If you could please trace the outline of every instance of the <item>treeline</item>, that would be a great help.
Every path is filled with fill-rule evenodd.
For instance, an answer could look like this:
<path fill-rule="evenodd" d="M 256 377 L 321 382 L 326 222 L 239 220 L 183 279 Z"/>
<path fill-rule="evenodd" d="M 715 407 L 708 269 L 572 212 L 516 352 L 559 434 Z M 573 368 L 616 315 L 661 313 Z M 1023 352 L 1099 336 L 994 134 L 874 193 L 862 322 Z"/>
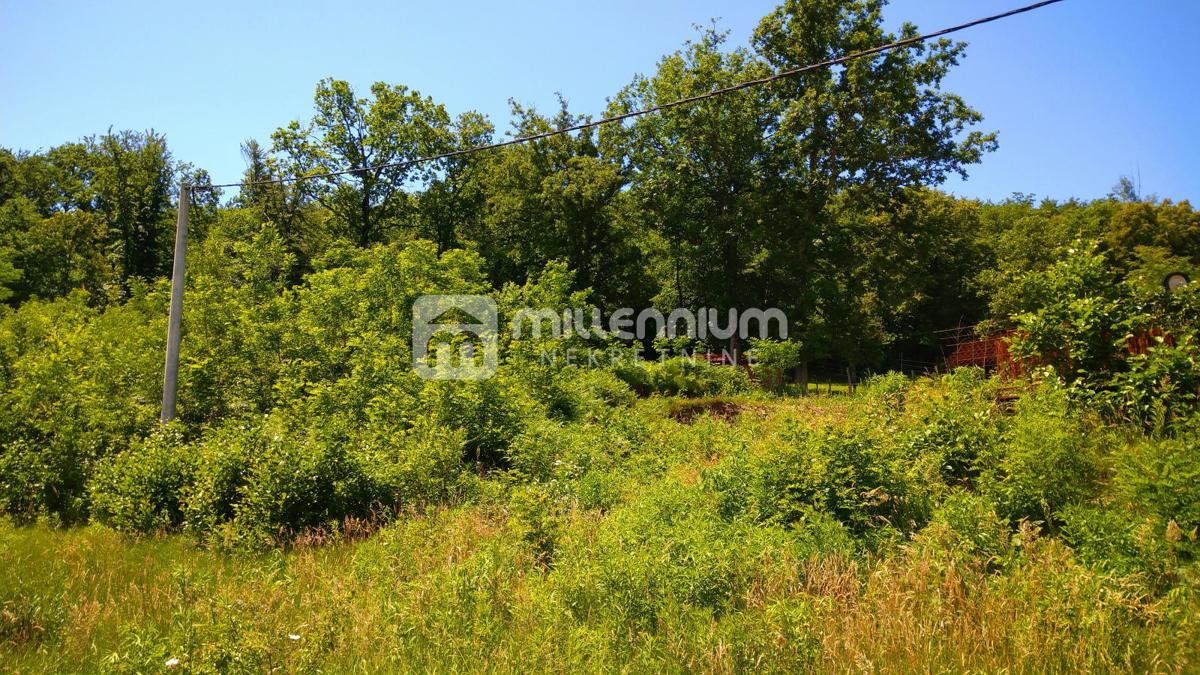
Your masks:
<path fill-rule="evenodd" d="M 789 342 L 754 345 L 764 358 L 763 380 L 779 386 L 783 371 L 820 359 L 882 370 L 892 352 L 931 349 L 934 329 L 985 319 L 1020 328 L 1014 351 L 1078 390 L 1077 399 L 1120 420 L 1155 428 L 1196 403 L 1200 374 L 1196 352 L 1197 292 L 1165 293 L 1160 284 L 1166 271 L 1193 272 L 1200 261 L 1200 215 L 1188 204 L 1143 197 L 1125 180 L 1104 200 L 1059 203 L 1018 196 L 997 204 L 955 198 L 930 187 L 995 145 L 990 135 L 966 131 L 980 116 L 939 85 L 963 45 L 942 42 L 639 118 L 636 122 L 403 168 L 404 161 L 494 140 L 490 121 L 472 112 L 452 119 L 442 106 L 404 87 L 376 84 L 365 98 L 335 79 L 318 84 L 314 116 L 278 129 L 269 145 L 246 142 L 248 187 L 222 201 L 205 173 L 173 158 L 159 133 L 112 132 L 38 153 L 0 152 L 0 273 L 7 304 L 0 319 L 0 509 L 19 518 L 87 519 L 97 470 L 153 435 L 157 428 L 176 187 L 180 180 L 195 184 L 179 394 L 180 448 L 199 443 L 212 465 L 199 473 L 228 482 L 210 505 L 212 529 L 236 516 L 253 482 L 262 480 L 263 498 L 328 493 L 329 501 L 293 505 L 253 521 L 254 536 L 409 503 L 404 447 L 436 447 L 488 467 L 509 466 L 513 440 L 533 426 L 590 419 L 632 394 L 719 396 L 749 388 L 742 372 L 681 361 L 614 369 L 539 362 L 539 340 L 503 340 L 497 377 L 483 382 L 426 382 L 412 372 L 411 305 L 418 296 L 435 293 L 494 294 L 504 319 L 523 306 L 558 308 L 781 308 L 790 318 Z M 709 30 L 618 93 L 610 113 L 656 104 L 802 63 L 887 42 L 876 4 L 811 1 L 786 3 L 762 21 L 749 47 L 730 49 Z M 515 135 L 536 133 L 579 123 L 564 103 L 551 117 L 514 104 Z M 1168 347 L 1127 359 L 1128 338 L 1154 335 Z M 274 483 L 278 466 L 296 466 L 308 489 Z M 180 527 L 177 488 L 163 517 Z M 283 176 L 314 176 L 299 182 L 271 182 Z M 180 472 L 162 465 L 165 484 Z"/>
<path fill-rule="evenodd" d="M 1014 276 L 1054 261 L 1077 241 L 1100 241 L 1123 272 L 1153 275 L 1165 267 L 1189 269 L 1200 261 L 1200 218 L 1189 204 L 1141 198 L 1127 181 L 1102 201 L 1053 203 L 1018 195 L 998 205 L 957 199 L 930 189 L 996 147 L 996 135 L 973 130 L 983 117 L 940 84 L 966 46 L 943 40 L 920 49 L 897 51 L 602 128 L 411 166 L 403 162 L 500 140 L 491 120 L 473 111 L 453 117 L 440 103 L 404 86 L 375 83 L 365 95 L 334 78 L 318 83 L 312 119 L 283 125 L 267 143 L 245 142 L 246 182 L 347 171 L 345 175 L 247 186 L 221 204 L 219 190 L 196 190 L 193 239 L 228 236 L 231 222 L 249 218 L 278 235 L 290 256 L 283 273 L 292 286 L 351 247 L 427 239 L 441 252 L 463 247 L 481 253 L 492 286 L 525 282 L 552 261 L 565 262 L 598 307 L 781 308 L 788 314 L 803 360 L 826 359 L 869 367 L 887 362 L 888 355 L 934 347 L 931 331 L 1029 309 L 1010 282 Z M 123 299 L 133 278 L 152 279 L 169 273 L 176 183 L 208 184 L 207 174 L 174 159 L 160 133 L 111 132 L 39 153 L 0 151 L 0 292 L 11 305 L 83 289 L 94 306 Z M 879 2 L 792 1 L 764 17 L 747 46 L 730 47 L 724 34 L 709 28 L 614 95 L 606 114 L 627 112 L 916 34 L 911 24 L 893 36 L 882 29 Z M 513 135 L 522 136 L 568 127 L 586 120 L 563 101 L 550 115 L 512 102 Z"/>

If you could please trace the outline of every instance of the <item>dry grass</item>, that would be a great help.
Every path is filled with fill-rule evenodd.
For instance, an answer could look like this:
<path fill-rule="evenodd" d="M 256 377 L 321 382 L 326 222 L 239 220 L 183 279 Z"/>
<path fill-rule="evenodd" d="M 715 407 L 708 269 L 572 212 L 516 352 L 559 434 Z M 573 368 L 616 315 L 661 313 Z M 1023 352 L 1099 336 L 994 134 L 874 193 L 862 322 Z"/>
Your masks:
<path fill-rule="evenodd" d="M 1188 590 L 1152 597 L 1135 580 L 1109 576 L 1080 564 L 1066 546 L 1027 527 L 1016 535 L 1019 551 L 1002 564 L 960 556 L 929 539 L 916 538 L 878 555 L 806 554 L 787 530 L 736 526 L 702 518 L 694 523 L 675 521 L 664 493 L 706 504 L 702 471 L 736 447 L 764 453 L 794 428 L 841 422 L 853 410 L 837 398 L 744 401 L 734 422 L 702 415 L 684 424 L 667 420 L 649 436 L 663 462 L 661 473 L 636 476 L 617 510 L 568 509 L 542 524 L 557 543 L 552 557 L 546 558 L 528 540 L 530 524 L 515 517 L 506 495 L 484 496 L 473 504 L 427 514 L 410 514 L 377 531 L 374 523 L 353 523 L 336 537 L 311 532 L 286 551 L 234 555 L 199 549 L 182 535 L 133 540 L 97 526 L 69 530 L 0 527 L 0 670 L 23 672 L 160 672 L 175 658 L 178 671 L 225 672 L 391 671 L 780 672 L 1189 672 L 1200 668 L 1200 601 Z M 695 544 L 693 526 L 723 534 Z M 730 566 L 728 575 L 705 576 L 712 566 Z"/>

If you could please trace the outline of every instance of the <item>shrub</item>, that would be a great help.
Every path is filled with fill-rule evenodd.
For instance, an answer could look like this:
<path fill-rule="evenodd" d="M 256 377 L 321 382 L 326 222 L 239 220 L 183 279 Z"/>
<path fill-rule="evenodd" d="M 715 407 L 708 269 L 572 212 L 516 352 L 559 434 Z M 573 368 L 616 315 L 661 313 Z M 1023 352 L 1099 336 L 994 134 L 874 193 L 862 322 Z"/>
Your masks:
<path fill-rule="evenodd" d="M 606 509 L 614 505 L 620 498 L 622 474 L 613 470 L 617 461 L 629 451 L 629 439 L 617 428 L 582 423 L 562 424 L 547 419 L 529 425 L 514 441 L 509 450 L 510 464 L 520 478 L 528 481 L 553 483 L 553 492 L 556 498 L 572 500 L 579 506 L 586 509 Z"/>
<path fill-rule="evenodd" d="M 859 395 L 866 403 L 872 411 L 877 411 L 884 417 L 893 417 L 903 411 L 907 394 L 912 385 L 912 381 L 903 373 L 895 372 L 889 372 L 885 374 L 875 375 L 865 379 L 862 383 Z"/>
<path fill-rule="evenodd" d="M 337 528 L 346 517 L 368 518 L 377 503 L 378 491 L 360 460 L 349 453 L 344 443 L 329 442 L 290 431 L 281 414 L 267 419 L 263 425 L 231 425 L 200 445 L 198 476 L 187 498 L 188 525 L 202 538 L 219 544 L 255 547 L 280 543 L 307 529 L 321 527 Z"/>
<path fill-rule="evenodd" d="M 691 397 L 740 394 L 751 391 L 754 385 L 743 368 L 732 366 L 716 365 L 691 357 L 678 357 L 658 361 L 625 363 L 614 368 L 614 373 L 640 395 L 647 396 L 654 394 Z"/>
<path fill-rule="evenodd" d="M 1114 486 L 1116 490 L 1132 508 L 1154 517 L 1159 533 L 1164 533 L 1173 522 L 1178 531 L 1175 537 L 1178 541 L 1195 543 L 1200 526 L 1200 416 L 1193 415 L 1190 423 L 1182 428 L 1176 436 L 1163 438 L 1135 438 L 1117 458 Z"/>
<path fill-rule="evenodd" d="M 165 284 L 155 289 L 134 282 L 130 300 L 101 312 L 88 309 L 81 293 L 50 303 L 30 302 L 4 318 L 2 333 L 12 333 L 14 343 L 5 346 L 4 388 L 0 394 L 0 505 L 4 511 L 22 521 L 46 515 L 63 524 L 82 521 L 88 514 L 87 484 L 99 460 L 127 448 L 132 438 L 147 434 L 156 427 L 160 400 L 163 332 L 157 318 L 163 316 Z"/>
<path fill-rule="evenodd" d="M 509 526 L 522 543 L 529 548 L 536 562 L 547 567 L 552 561 L 563 524 L 562 509 L 546 486 L 538 483 L 519 487 L 513 491 L 509 504 L 510 517 Z"/>
<path fill-rule="evenodd" d="M 1078 419 L 1069 413 L 1066 391 L 1046 385 L 1018 400 L 1016 414 L 1001 443 L 984 459 L 985 468 L 980 480 L 982 491 L 992 499 L 1000 515 L 1014 520 L 1025 519 L 1056 525 L 1056 513 L 1067 505 L 1088 497 L 1094 493 L 1100 468 L 1097 448 Z"/>
<path fill-rule="evenodd" d="M 518 384 L 500 376 L 480 381 L 431 380 L 426 382 L 418 403 L 430 424 L 461 430 L 464 434 L 464 454 L 467 459 L 498 466 L 504 461 L 511 439 L 519 434 L 527 418 L 535 417 L 533 403 L 522 395 Z"/>
<path fill-rule="evenodd" d="M 839 551 L 849 540 L 819 541 L 803 532 L 789 533 L 778 527 L 726 521 L 718 517 L 705 491 L 669 480 L 654 484 L 636 499 L 616 509 L 594 529 L 568 531 L 560 539 L 551 584 L 575 617 L 592 627 L 605 629 L 617 639 L 626 639 L 630 633 L 651 634 L 686 610 L 699 613 L 706 625 L 740 607 L 773 564 L 781 571 L 812 555 Z"/>
<path fill-rule="evenodd" d="M 181 526 L 184 520 L 183 496 L 194 479 L 196 464 L 194 452 L 183 442 L 181 426 L 173 425 L 158 430 L 147 439 L 132 445 L 129 449 L 101 461 L 89 485 L 93 516 L 101 522 L 121 531 L 143 533 L 159 530 L 172 530 Z"/>
<path fill-rule="evenodd" d="M 364 466 L 380 505 L 389 508 L 454 502 L 466 496 L 471 490 L 471 475 L 463 461 L 464 431 L 446 429 L 427 424 L 422 424 L 404 432 L 387 433 L 381 430 L 372 430 L 354 439 L 356 460 Z"/>
<path fill-rule="evenodd" d="M 767 389 L 778 390 L 782 388 L 784 374 L 789 370 L 799 366 L 802 360 L 802 353 L 801 344 L 797 341 L 750 338 L 751 350 L 747 353 L 753 364 L 754 371 Z"/>
<path fill-rule="evenodd" d="M 547 364 L 523 360 L 506 364 L 504 376 L 507 381 L 508 395 L 514 395 L 534 408 L 540 408 L 542 413 L 553 419 L 563 421 L 608 421 L 616 412 L 633 404 L 637 397 L 627 384 L 610 371 L 593 368 Z"/>
<path fill-rule="evenodd" d="M 1182 411 L 1191 410 L 1200 398 L 1200 355 L 1195 344 L 1189 337 L 1184 337 L 1177 346 L 1161 342 L 1144 353 L 1128 358 L 1128 371 L 1116 373 L 1112 379 L 1111 388 L 1102 398 L 1106 399 L 1111 410 L 1121 419 L 1128 420 L 1148 428 L 1161 428 Z"/>
<path fill-rule="evenodd" d="M 855 531 L 860 532 L 885 524 L 902 529 L 911 529 L 926 520 L 919 487 L 908 482 L 897 458 L 888 456 L 877 440 L 862 431 L 846 430 L 829 430 L 824 432 L 802 432 L 793 445 L 776 458 L 778 468 L 767 475 L 768 488 L 776 497 L 779 518 L 788 523 L 803 514 L 806 506 L 812 506 L 828 512 Z"/>
<path fill-rule="evenodd" d="M 1172 556 L 1160 531 L 1155 532 L 1152 521 L 1132 516 L 1118 505 L 1075 504 L 1064 508 L 1061 515 L 1063 538 L 1074 550 L 1079 559 L 1090 566 L 1124 576 L 1141 573 L 1151 585 L 1160 586 L 1164 583 L 1168 564 Z"/>
<path fill-rule="evenodd" d="M 563 376 L 566 382 L 566 388 L 573 398 L 571 419 L 586 421 L 607 421 L 620 411 L 634 404 L 636 396 L 627 383 L 612 372 L 607 370 L 578 368 L 564 371 Z"/>
<path fill-rule="evenodd" d="M 1017 284 L 1033 310 L 1015 316 L 1017 330 L 1011 342 L 1012 354 L 1017 358 L 1052 367 L 1060 377 L 1069 382 L 1092 379 L 1119 366 L 1123 353 L 1124 336 L 1134 323 L 1132 303 L 1123 302 L 1116 271 L 1097 248 L 1080 242 L 1051 267 L 1025 273 Z"/>
<path fill-rule="evenodd" d="M 200 539 L 219 539 L 217 531 L 227 526 L 234 519 L 252 459 L 262 453 L 265 440 L 260 430 L 254 425 L 242 422 L 230 422 L 209 432 L 204 439 L 195 446 L 196 459 L 195 480 L 185 494 L 185 528 Z"/>
<path fill-rule="evenodd" d="M 998 516 L 989 501 L 971 492 L 959 490 L 946 497 L 934 512 L 931 521 L 919 534 L 922 541 L 948 553 L 953 557 L 976 562 L 992 567 L 1003 563 L 1011 552 L 1011 531 L 1008 524 Z"/>
<path fill-rule="evenodd" d="M 346 517 L 368 517 L 375 502 L 375 491 L 363 467 L 342 445 L 322 443 L 308 438 L 276 438 L 266 444 L 264 455 L 254 458 L 248 469 L 235 511 L 234 526 L 238 534 L 253 544 L 274 544 L 306 529 L 327 526 L 336 529 Z"/>
<path fill-rule="evenodd" d="M 813 511 L 828 513 L 856 533 L 864 534 L 873 529 L 885 526 L 908 530 L 918 527 L 927 520 L 930 503 L 929 489 L 907 473 L 903 458 L 888 452 L 877 439 L 862 430 L 828 428 L 816 431 L 797 430 L 787 445 L 770 451 L 760 457 L 734 452 L 703 476 L 717 494 L 720 512 L 727 516 L 745 512 L 757 520 L 792 525 L 804 524 L 813 517 Z"/>

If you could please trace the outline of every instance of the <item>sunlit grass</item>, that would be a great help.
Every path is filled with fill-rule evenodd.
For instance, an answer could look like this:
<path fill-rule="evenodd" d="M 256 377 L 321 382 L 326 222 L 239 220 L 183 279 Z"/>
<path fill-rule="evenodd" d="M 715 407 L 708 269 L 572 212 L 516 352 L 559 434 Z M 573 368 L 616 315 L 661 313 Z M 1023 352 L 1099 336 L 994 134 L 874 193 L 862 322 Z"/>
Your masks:
<path fill-rule="evenodd" d="M 711 672 L 783 671 L 1188 671 L 1197 664 L 1199 602 L 1188 584 L 1165 596 L 1154 596 L 1135 580 L 1108 575 L 1081 564 L 1064 544 L 1025 525 L 997 560 L 962 554 L 951 531 L 931 528 L 914 538 L 867 552 L 836 530 L 724 519 L 703 472 L 738 451 L 764 456 L 797 429 L 858 422 L 852 400 L 836 396 L 803 399 L 733 398 L 737 414 L 700 414 L 681 423 L 661 416 L 668 401 L 639 402 L 636 413 L 656 420 L 644 444 L 624 460 L 618 500 L 606 508 L 559 507 L 543 499 L 554 487 L 489 479 L 482 495 L 470 503 L 400 518 L 364 539 L 302 539 L 287 551 L 227 554 L 198 548 L 186 534 L 132 539 L 98 526 L 59 530 L 41 526 L 0 528 L 0 660 L 4 669 L 27 672 L 94 671 L 341 671 L 416 670 Z"/>

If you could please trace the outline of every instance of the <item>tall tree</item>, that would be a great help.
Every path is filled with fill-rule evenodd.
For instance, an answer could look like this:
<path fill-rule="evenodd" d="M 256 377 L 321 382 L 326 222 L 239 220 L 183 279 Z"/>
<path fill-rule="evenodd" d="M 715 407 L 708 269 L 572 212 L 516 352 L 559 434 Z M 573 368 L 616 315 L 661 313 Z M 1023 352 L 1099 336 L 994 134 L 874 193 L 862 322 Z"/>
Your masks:
<path fill-rule="evenodd" d="M 592 130 L 551 137 L 505 149 L 488 163 L 488 185 L 483 238 L 488 241 L 494 277 L 499 281 L 525 282 L 551 261 L 564 261 L 573 271 L 576 288 L 594 288 L 603 305 L 615 300 L 629 285 L 630 274 L 637 268 L 629 255 L 630 245 L 620 221 L 619 194 L 626 183 L 618 164 L 601 155 Z M 582 124 L 587 119 L 571 113 L 565 100 L 559 99 L 559 108 L 552 118 L 512 101 L 514 136 L 529 136 Z"/>
<path fill-rule="evenodd" d="M 230 202 L 233 206 L 248 209 L 258 221 L 269 224 L 279 235 L 296 264 L 289 275 L 293 282 L 298 282 L 301 274 L 311 269 L 310 262 L 323 240 L 320 229 L 313 221 L 301 187 L 293 182 L 283 182 L 279 180 L 288 177 L 280 168 L 278 159 L 253 138 L 242 143 L 241 149 L 246 165 L 239 194 Z"/>
<path fill-rule="evenodd" d="M 773 136 L 770 160 L 782 179 L 768 220 L 776 227 L 769 259 L 765 261 L 779 302 L 791 304 L 791 314 L 806 319 L 855 302 L 828 284 L 824 287 L 835 295 L 819 298 L 813 291 L 822 287 L 820 277 L 845 266 L 830 243 L 852 241 L 852 233 L 841 232 L 828 213 L 831 202 L 840 195 L 863 207 L 879 207 L 899 198 L 907 187 L 940 184 L 950 173 L 962 173 L 996 145 L 994 135 L 968 130 L 982 118 L 957 95 L 941 90 L 942 80 L 963 54 L 966 45 L 943 39 L 785 78 L 768 88 L 778 103 L 778 130 Z M 919 34 L 914 24 L 904 24 L 896 36 L 882 27 L 883 0 L 788 0 L 761 21 L 751 40 L 757 54 L 776 72 L 868 49 Z M 856 335 L 830 319 L 806 324 L 820 329 L 803 336 L 810 356 L 828 349 L 853 353 Z"/>
<path fill-rule="evenodd" d="M 470 153 L 447 158 L 440 173 L 418 197 L 418 216 L 417 235 L 435 242 L 440 253 L 462 245 L 471 234 L 479 232 L 488 190 L 488 165 L 490 153 Z M 458 116 L 453 128 L 453 150 L 463 150 L 487 144 L 493 140 L 494 127 L 484 114 L 472 111 Z"/>
<path fill-rule="evenodd" d="M 772 243 L 764 234 L 763 213 L 773 176 L 765 172 L 765 155 L 776 118 L 765 89 L 756 88 L 641 117 L 632 126 L 605 128 L 603 139 L 608 152 L 625 160 L 636 200 L 646 221 L 659 235 L 669 262 L 657 302 L 666 306 L 712 307 L 720 310 L 745 305 L 755 299 L 754 264 Z M 709 28 L 680 50 L 662 59 L 652 77 L 638 77 L 615 98 L 609 113 L 621 113 L 703 93 L 766 74 L 765 66 L 745 49 L 723 50 L 727 34 Z"/>
<path fill-rule="evenodd" d="M 552 260 L 564 261 L 574 271 L 573 282 L 577 289 L 593 288 L 602 307 L 626 301 L 637 285 L 640 266 L 624 220 L 620 194 L 626 183 L 620 164 L 600 154 L 593 131 L 587 130 L 577 133 L 559 135 L 503 149 L 488 158 L 481 176 L 487 189 L 479 231 L 463 233 L 477 242 L 490 263 L 491 277 L 498 283 L 511 282 L 522 283 Z M 526 136 L 572 127 L 587 119 L 570 113 L 566 101 L 560 98 L 558 111 L 551 117 L 512 102 L 513 135 Z"/>
<path fill-rule="evenodd" d="M 107 223 L 113 252 L 119 262 L 123 278 L 160 276 L 168 271 L 171 259 L 172 199 L 175 168 L 164 137 L 152 131 L 141 133 L 125 131 L 87 139 L 89 166 L 84 168 L 89 180 L 83 194 L 91 200 L 91 208 L 103 215 Z"/>
<path fill-rule="evenodd" d="M 411 199 L 408 189 L 418 182 L 429 182 L 438 170 L 432 162 L 416 166 L 404 164 L 420 157 L 440 153 L 450 148 L 449 116 L 441 105 L 404 86 L 378 82 L 371 86 L 371 97 L 358 97 L 348 82 L 327 78 L 318 84 L 314 98 L 315 114 L 307 125 L 294 121 L 272 134 L 274 151 L 283 156 L 288 174 L 313 176 L 338 171 L 351 171 L 343 175 L 314 177 L 299 184 L 306 197 L 314 199 L 331 211 L 354 242 L 364 247 L 384 240 L 388 230 L 396 225 L 406 213 Z"/>
<path fill-rule="evenodd" d="M 15 302 L 32 296 L 55 297 L 76 288 L 87 289 L 96 301 L 108 296 L 110 282 L 135 277 L 151 278 L 165 274 L 170 267 L 175 175 L 183 168 L 173 162 L 164 137 L 154 132 L 110 132 L 52 148 L 44 153 L 4 153 L 0 158 L 0 172 L 9 178 L 0 192 L 0 249 L 9 248 L 8 262 L 22 273 L 8 282 Z M 208 180 L 204 172 L 193 172 L 198 180 Z"/>

